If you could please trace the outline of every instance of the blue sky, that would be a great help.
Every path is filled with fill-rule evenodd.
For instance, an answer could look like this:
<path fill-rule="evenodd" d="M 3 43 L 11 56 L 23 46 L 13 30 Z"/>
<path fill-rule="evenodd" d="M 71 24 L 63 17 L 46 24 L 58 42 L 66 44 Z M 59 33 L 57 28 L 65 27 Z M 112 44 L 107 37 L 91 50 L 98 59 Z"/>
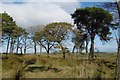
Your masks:
<path fill-rule="evenodd" d="M 69 2 L 69 0 L 66 0 L 66 2 L 52 2 L 52 3 L 48 1 L 49 2 L 39 2 L 35 3 L 32 1 L 40 1 L 38 0 L 30 0 L 32 2 L 30 3 L 29 4 L 29 0 L 11 0 L 13 1 L 9 0 L 5 0 L 5 2 L 9 2 L 10 3 L 12 2 L 12 4 L 9 4 L 3 3 L 2 6 L 2 11 L 0 12 L 4 12 L 5 11 L 9 13 L 9 15 L 11 15 L 16 22 L 18 26 L 20 26 L 24 28 L 32 26 L 41 25 L 45 25 L 51 22 L 58 21 L 65 21 L 73 24 L 73 22 L 71 18 L 70 14 L 73 13 L 76 8 L 80 8 L 87 7 L 95 6 L 101 3 L 97 2 L 78 2 L 75 0 L 70 0 L 73 2 Z M 98 39 L 100 38 L 96 37 L 95 42 L 95 48 L 97 48 L 100 50 L 98 51 L 105 52 L 116 52 L 117 48 L 117 46 L 116 42 L 114 38 L 109 41 L 109 42 L 104 44 L 103 46 L 102 42 Z M 71 49 L 73 48 L 68 46 L 73 45 L 75 45 L 69 41 L 68 41 L 66 45 L 70 49 Z M 24 2 L 24 1 L 27 3 L 25 4 L 21 3 L 23 4 L 13 3 L 16 2 Z M 5 46 L 5 45 L 2 46 L 4 52 Z M 29 50 L 29 52 L 31 52 L 34 50 Z M 112 34 L 112 37 L 114 37 L 114 34 Z M 113 0 L 108 0 L 111 1 Z M 54 12 L 55 11 L 57 12 Z"/>

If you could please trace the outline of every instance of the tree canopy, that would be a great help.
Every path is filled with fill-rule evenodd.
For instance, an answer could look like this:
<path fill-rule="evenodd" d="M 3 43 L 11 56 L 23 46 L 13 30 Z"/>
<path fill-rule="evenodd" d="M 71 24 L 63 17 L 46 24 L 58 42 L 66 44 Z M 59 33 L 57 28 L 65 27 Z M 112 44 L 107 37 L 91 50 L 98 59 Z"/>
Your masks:
<path fill-rule="evenodd" d="M 53 47 L 55 43 L 61 44 L 62 41 L 66 39 L 65 38 L 68 32 L 68 30 L 70 30 L 72 26 L 71 24 L 64 22 L 53 22 L 55 23 L 51 23 L 45 26 L 46 27 L 42 29 L 44 30 L 39 31 L 41 32 L 36 33 L 34 39 L 35 37 L 35 40 L 45 48 L 48 54 L 49 54 L 49 50 Z M 62 48 L 63 50 L 63 45 Z M 45 46 L 46 45 L 48 46 Z"/>
<path fill-rule="evenodd" d="M 112 14 L 109 14 L 111 13 L 101 8 L 93 7 L 89 7 L 85 8 L 76 9 L 76 11 L 72 14 L 71 15 L 74 20 L 74 24 L 76 24 L 78 29 L 82 30 L 81 29 L 88 33 L 90 35 L 91 43 L 90 53 L 92 54 L 90 56 L 93 60 L 94 46 L 94 40 L 96 35 L 98 35 L 100 38 L 100 40 L 104 40 L 105 41 L 110 40 L 110 39 L 109 35 L 111 34 L 110 30 L 110 26 L 113 19 L 112 18 Z"/>

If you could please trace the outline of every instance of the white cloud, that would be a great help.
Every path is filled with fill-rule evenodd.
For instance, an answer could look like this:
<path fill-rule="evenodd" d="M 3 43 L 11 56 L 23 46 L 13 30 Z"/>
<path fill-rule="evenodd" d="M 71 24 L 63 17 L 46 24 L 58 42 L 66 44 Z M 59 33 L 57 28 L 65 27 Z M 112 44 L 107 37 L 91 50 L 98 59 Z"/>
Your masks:
<path fill-rule="evenodd" d="M 68 2 L 64 2 L 60 3 L 52 2 L 53 3 L 49 2 L 31 2 L 34 0 L 27 0 L 25 1 L 30 1 L 22 4 L 7 4 L 3 3 L 2 8 L 2 12 L 7 11 L 5 12 L 9 13 L 9 15 L 13 17 L 13 18 L 16 22 L 18 26 L 25 27 L 27 27 L 39 25 L 45 25 L 51 22 L 58 21 L 63 21 L 67 22 L 72 23 L 72 20 L 70 14 L 73 13 L 74 9 L 77 9 L 75 8 L 79 7 L 79 3 L 75 2 L 76 3 Z M 39 0 L 35 0 L 33 1 L 37 1 Z M 43 0 L 41 1 L 45 1 L 47 0 Z M 75 0 L 70 0 L 73 1 Z"/>
<path fill-rule="evenodd" d="M 117 0 L 2 0 L 2 2 L 115 2 Z M 118 1 L 119 1 L 120 0 L 118 0 Z"/>
<path fill-rule="evenodd" d="M 25 2 L 78 2 L 78 0 L 25 0 Z"/>

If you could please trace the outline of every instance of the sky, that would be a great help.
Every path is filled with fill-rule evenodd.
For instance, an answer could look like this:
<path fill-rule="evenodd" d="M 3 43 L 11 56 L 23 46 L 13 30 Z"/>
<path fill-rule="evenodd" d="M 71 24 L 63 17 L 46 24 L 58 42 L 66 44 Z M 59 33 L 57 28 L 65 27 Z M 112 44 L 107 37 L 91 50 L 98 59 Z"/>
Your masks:
<path fill-rule="evenodd" d="M 77 8 L 81 8 L 95 6 L 101 2 L 110 2 L 115 0 L 59 0 L 61 1 L 57 0 L 39 0 L 2 0 L 2 2 L 0 6 L 0 11 L 1 13 L 5 11 L 11 16 L 12 16 L 15 21 L 16 21 L 17 25 L 24 28 L 39 25 L 45 25 L 52 22 L 58 22 L 62 21 L 63 22 L 67 22 L 73 24 L 73 20 L 71 18 L 70 14 L 72 14 L 76 9 Z M 116 42 L 114 38 L 112 39 L 107 43 L 102 44 L 102 43 L 97 36 L 95 40 L 95 48 L 97 48 L 102 52 L 116 52 L 117 48 L 116 46 L 117 46 Z M 67 46 L 74 45 L 72 42 L 68 41 L 65 45 Z M 5 45 L 2 45 L 2 49 L 4 52 L 5 46 Z M 67 47 L 70 49 L 72 49 L 72 47 Z M 111 35 L 114 36 L 114 34 Z"/>

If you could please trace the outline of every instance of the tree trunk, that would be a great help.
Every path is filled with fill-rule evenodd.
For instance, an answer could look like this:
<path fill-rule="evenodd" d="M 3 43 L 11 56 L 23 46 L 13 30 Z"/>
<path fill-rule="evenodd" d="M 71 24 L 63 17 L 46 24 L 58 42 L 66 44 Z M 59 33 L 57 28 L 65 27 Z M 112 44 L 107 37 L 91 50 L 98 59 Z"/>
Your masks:
<path fill-rule="evenodd" d="M 82 54 L 82 49 L 80 47 L 79 52 L 79 54 Z"/>
<path fill-rule="evenodd" d="M 119 17 L 120 19 L 120 1 L 118 0 L 117 1 L 117 5 Z"/>
<path fill-rule="evenodd" d="M 63 59 L 65 59 L 65 49 L 61 44 L 61 47 L 63 55 Z"/>
<path fill-rule="evenodd" d="M 83 43 L 80 43 L 79 48 L 79 54 L 81 54 L 83 49 L 82 50 L 83 46 Z"/>
<path fill-rule="evenodd" d="M 26 39 L 27 41 L 27 37 L 25 37 L 24 46 L 24 54 L 26 54 L 26 53 L 27 48 L 26 50 L 27 46 L 26 43 L 27 45 Z"/>
<path fill-rule="evenodd" d="M 73 53 L 74 53 L 76 45 L 74 45 L 72 52 Z"/>
<path fill-rule="evenodd" d="M 62 50 L 63 55 L 63 59 L 65 59 L 65 49 L 62 45 L 62 44 L 59 43 L 60 46 Z"/>
<path fill-rule="evenodd" d="M 14 39 L 12 37 L 10 47 L 10 53 L 13 53 L 14 47 Z"/>
<path fill-rule="evenodd" d="M 17 43 L 16 54 L 18 54 L 19 44 L 19 36 L 17 39 Z"/>
<path fill-rule="evenodd" d="M 116 69 L 116 78 L 120 79 L 120 43 L 119 43 L 119 45 L 118 45 L 119 47 L 118 47 L 118 52 L 117 52 L 117 69 Z M 119 41 L 120 42 L 120 41 Z"/>
<path fill-rule="evenodd" d="M 65 59 L 65 51 L 63 49 L 63 59 Z"/>
<path fill-rule="evenodd" d="M 34 42 L 34 53 L 36 54 L 37 49 L 36 48 L 36 42 Z"/>
<path fill-rule="evenodd" d="M 118 44 L 117 42 L 118 46 L 117 57 L 117 63 L 116 74 L 116 78 L 118 78 L 118 80 L 120 80 L 120 33 L 119 35 L 120 31 L 120 28 L 118 30 Z M 117 4 L 118 10 L 119 18 L 120 20 L 120 1 L 118 0 L 117 0 Z M 119 27 L 120 27 L 120 23 L 119 22 Z"/>
<path fill-rule="evenodd" d="M 6 55 L 8 53 L 10 41 L 10 37 L 9 36 L 8 40 L 6 52 Z"/>
<path fill-rule="evenodd" d="M 89 57 L 92 62 L 94 61 L 94 36 L 92 34 L 91 41 L 91 45 Z"/>
<path fill-rule="evenodd" d="M 49 48 L 47 51 L 47 56 L 49 59 Z"/>
<path fill-rule="evenodd" d="M 79 53 L 79 49 L 78 44 L 76 49 L 77 51 L 77 55 Z"/>
<path fill-rule="evenodd" d="M 50 50 L 49 46 L 50 46 L 48 42 L 47 51 L 47 56 L 49 59 L 49 50 Z"/>
<path fill-rule="evenodd" d="M 42 45 L 40 45 L 40 53 L 42 53 Z"/>
<path fill-rule="evenodd" d="M 20 47 L 21 56 L 23 54 L 22 51 L 22 47 Z"/>
<path fill-rule="evenodd" d="M 26 45 L 24 49 L 24 54 L 26 54 Z"/>
<path fill-rule="evenodd" d="M 86 40 L 86 47 L 85 48 L 87 54 L 88 52 L 88 42 Z"/>
<path fill-rule="evenodd" d="M 12 49 L 12 53 L 13 53 L 15 44 L 15 39 L 13 39 Z"/>

